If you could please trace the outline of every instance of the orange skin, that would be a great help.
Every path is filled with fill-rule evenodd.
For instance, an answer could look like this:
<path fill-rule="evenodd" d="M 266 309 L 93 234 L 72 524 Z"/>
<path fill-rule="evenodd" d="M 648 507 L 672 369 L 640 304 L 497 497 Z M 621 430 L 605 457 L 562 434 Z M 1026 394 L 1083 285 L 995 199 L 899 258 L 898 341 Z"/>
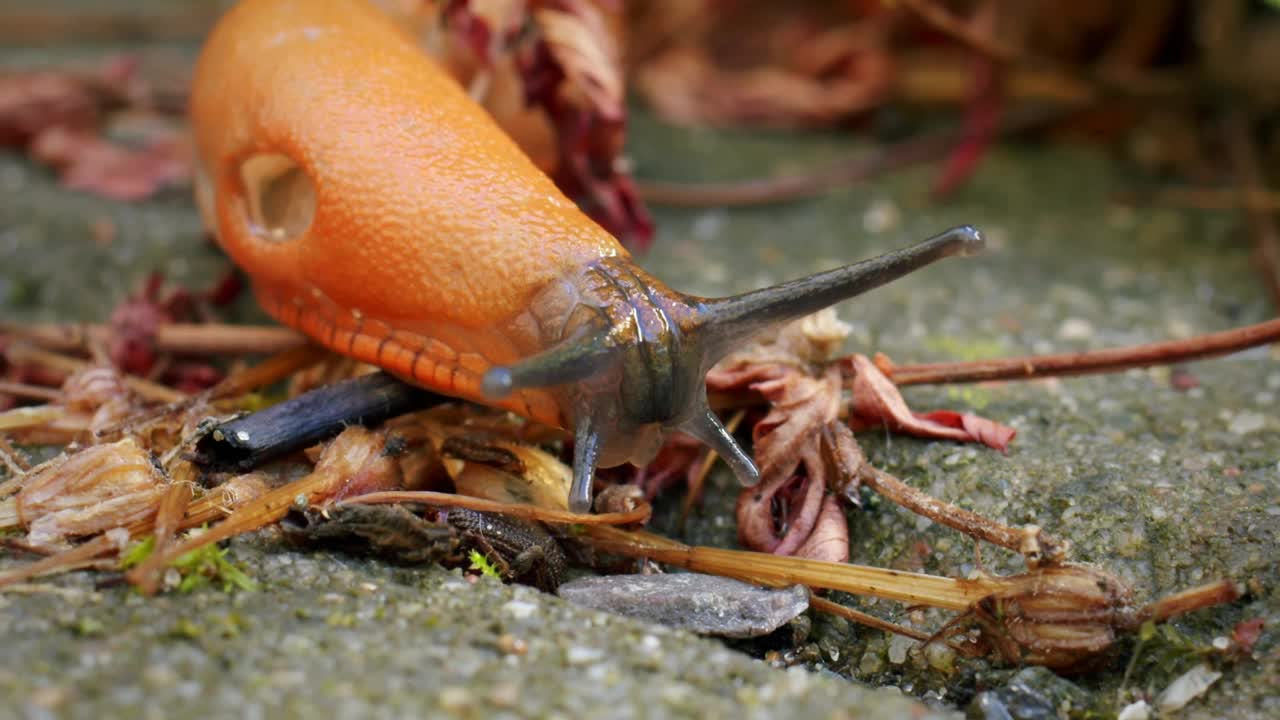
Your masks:
<path fill-rule="evenodd" d="M 510 328 L 524 324 L 534 295 L 552 281 L 604 256 L 628 256 L 625 249 L 570 201 L 412 39 L 377 8 L 360 2 L 259 0 L 239 4 L 216 26 L 196 67 L 191 105 L 202 177 L 214 188 L 213 216 L 220 245 L 251 274 L 259 302 L 278 320 L 298 329 L 332 349 L 379 366 L 442 393 L 484 402 L 479 379 L 493 363 L 511 363 L 537 348 Z M 314 219 L 306 232 L 286 242 L 265 241 L 248 224 L 240 164 L 252 155 L 269 152 L 287 154 L 313 180 L 316 196 Z M 563 425 L 567 419 L 546 392 L 527 389 L 495 403 L 548 424 Z"/>
<path fill-rule="evenodd" d="M 968 254 L 982 245 L 976 230 L 960 227 L 901 251 L 738 296 L 712 299 L 681 295 L 639 269 L 616 240 L 581 212 L 434 60 L 394 22 L 365 0 L 245 0 L 223 17 L 208 39 L 195 72 L 190 104 L 197 149 L 196 195 L 203 217 L 229 255 L 251 276 L 257 297 L 269 314 L 334 350 L 373 364 L 430 390 L 506 408 L 543 423 L 574 429 L 574 477 L 569 500 L 574 511 L 590 510 L 594 467 L 649 462 L 670 430 L 684 430 L 716 450 L 746 485 L 758 481 L 758 470 L 706 404 L 705 374 L 716 361 L 757 333 L 848 298 L 951 254 Z"/>

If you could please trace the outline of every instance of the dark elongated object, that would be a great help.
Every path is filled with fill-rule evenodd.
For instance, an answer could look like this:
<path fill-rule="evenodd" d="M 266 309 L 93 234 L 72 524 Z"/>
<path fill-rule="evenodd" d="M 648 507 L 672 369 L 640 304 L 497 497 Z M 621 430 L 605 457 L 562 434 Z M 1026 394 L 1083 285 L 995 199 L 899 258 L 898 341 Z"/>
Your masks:
<path fill-rule="evenodd" d="M 386 372 L 377 372 L 314 390 L 256 413 L 218 425 L 196 443 L 193 461 L 207 470 L 243 472 L 336 435 L 344 428 L 352 424 L 375 425 L 385 420 L 411 411 L 423 409 L 451 399 L 402 382 Z"/>

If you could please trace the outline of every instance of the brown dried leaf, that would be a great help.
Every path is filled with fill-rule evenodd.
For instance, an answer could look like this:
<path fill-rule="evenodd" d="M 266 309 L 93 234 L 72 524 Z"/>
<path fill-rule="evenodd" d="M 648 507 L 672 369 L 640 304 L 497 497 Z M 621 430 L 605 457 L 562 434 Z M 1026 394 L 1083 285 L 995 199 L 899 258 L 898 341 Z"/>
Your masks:
<path fill-rule="evenodd" d="M 646 62 L 636 71 L 636 87 L 653 107 L 668 120 L 689 125 L 791 127 L 823 127 L 878 106 L 891 91 L 892 58 L 885 46 L 882 27 L 876 23 L 856 23 L 820 29 L 786 26 L 765 31 L 775 33 L 781 41 L 761 43 L 774 51 L 746 68 L 735 67 L 732 59 L 716 52 L 710 37 L 698 36 L 672 46 Z"/>

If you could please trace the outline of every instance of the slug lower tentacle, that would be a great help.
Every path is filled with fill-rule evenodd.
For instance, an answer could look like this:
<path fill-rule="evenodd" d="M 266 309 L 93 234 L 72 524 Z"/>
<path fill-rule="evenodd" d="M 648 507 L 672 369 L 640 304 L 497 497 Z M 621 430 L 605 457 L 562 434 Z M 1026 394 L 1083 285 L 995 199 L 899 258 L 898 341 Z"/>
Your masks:
<path fill-rule="evenodd" d="M 202 216 L 228 254 L 251 276 L 256 294 L 267 312 L 335 351 L 381 367 L 397 376 L 440 393 L 506 408 L 532 419 L 574 431 L 575 445 L 571 508 L 590 510 L 594 468 L 650 461 L 668 432 L 682 429 L 718 451 L 746 485 L 756 482 L 757 468 L 707 407 L 704 375 L 722 356 L 763 330 L 856 295 L 948 255 L 973 253 L 982 243 L 976 230 L 960 227 L 897 253 L 722 300 L 678 294 L 639 268 L 616 240 L 578 209 L 411 36 L 366 0 L 243 0 L 218 22 L 197 63 L 190 102 L 197 152 L 196 195 Z"/>

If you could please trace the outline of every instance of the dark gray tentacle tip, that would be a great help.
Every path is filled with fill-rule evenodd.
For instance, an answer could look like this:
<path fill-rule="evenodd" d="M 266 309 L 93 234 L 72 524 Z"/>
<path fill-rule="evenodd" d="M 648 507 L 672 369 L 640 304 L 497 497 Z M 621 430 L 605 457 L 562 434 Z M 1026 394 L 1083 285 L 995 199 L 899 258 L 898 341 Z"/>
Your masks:
<path fill-rule="evenodd" d="M 744 451 L 720 421 L 717 415 L 708 408 L 693 416 L 680 427 L 683 431 L 693 436 L 718 454 L 727 464 L 744 487 L 752 487 L 759 483 L 760 477 L 759 470 L 750 455 Z"/>
<path fill-rule="evenodd" d="M 978 229 L 970 225 L 964 225 L 952 229 L 947 233 L 957 239 L 956 254 L 962 256 L 970 256 L 979 254 L 985 250 L 986 246 L 985 238 Z"/>
<path fill-rule="evenodd" d="M 599 451 L 604 439 L 593 428 L 594 423 L 590 415 L 583 415 L 578 421 L 575 431 L 575 440 L 571 487 L 568 496 L 568 505 L 571 512 L 582 514 L 590 513 L 593 505 L 593 482 Z"/>
<path fill-rule="evenodd" d="M 495 367 L 488 370 L 482 379 L 481 389 L 486 398 L 497 400 L 507 397 L 513 390 L 514 382 L 511 370 L 506 367 Z"/>

